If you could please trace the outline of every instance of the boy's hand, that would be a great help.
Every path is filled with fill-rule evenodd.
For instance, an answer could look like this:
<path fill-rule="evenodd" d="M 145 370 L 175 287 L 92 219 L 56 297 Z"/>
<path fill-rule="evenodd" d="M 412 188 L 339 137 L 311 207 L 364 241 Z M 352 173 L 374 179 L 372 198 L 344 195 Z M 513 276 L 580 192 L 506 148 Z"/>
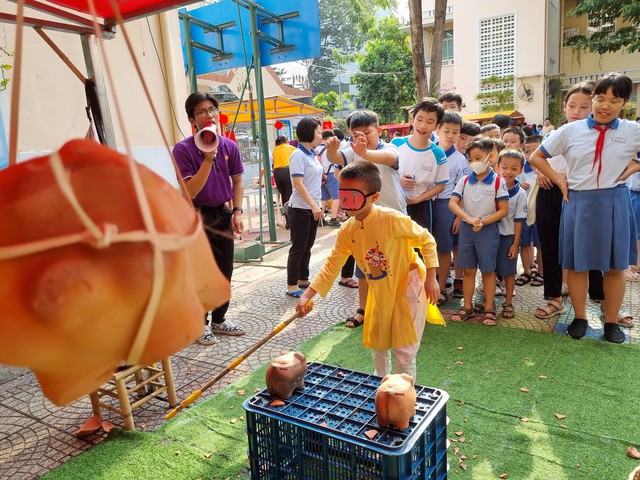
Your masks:
<path fill-rule="evenodd" d="M 482 229 L 484 225 L 482 221 L 480 219 L 473 224 L 472 230 L 475 232 L 479 232 Z"/>
<path fill-rule="evenodd" d="M 434 276 L 427 275 L 424 286 L 425 291 L 427 299 L 431 304 L 437 304 L 438 299 L 440 292 L 439 284 Z"/>
<path fill-rule="evenodd" d="M 458 217 L 457 216 L 454 220 L 451 232 L 454 234 L 454 235 L 459 233 L 460 229 L 460 218 Z"/>
<path fill-rule="evenodd" d="M 553 187 L 553 183 L 548 177 L 541 173 L 539 171 L 537 175 L 536 181 L 540 188 L 547 190 L 551 189 Z"/>
<path fill-rule="evenodd" d="M 523 182 L 519 185 L 525 190 L 527 190 L 532 186 L 527 182 Z"/>
<path fill-rule="evenodd" d="M 367 148 L 368 141 L 365 134 L 362 132 L 357 131 L 353 133 L 353 141 L 351 142 L 351 146 L 355 153 L 360 157 L 365 158 L 368 149 Z"/>
<path fill-rule="evenodd" d="M 405 190 L 411 190 L 415 187 L 416 183 L 414 175 L 408 173 L 404 173 L 400 178 L 400 183 L 401 187 Z"/>
<path fill-rule="evenodd" d="M 509 249 L 508 254 L 508 258 L 510 259 L 517 258 L 518 254 L 518 245 L 514 243 Z"/>
<path fill-rule="evenodd" d="M 306 316 L 312 308 L 312 304 L 311 299 L 316 292 L 309 287 L 305 292 L 300 298 L 296 306 L 296 311 L 300 314 L 300 318 Z"/>
<path fill-rule="evenodd" d="M 340 146 L 340 140 L 336 137 L 330 137 L 325 140 L 325 146 L 328 151 L 335 151 L 339 150 Z"/>

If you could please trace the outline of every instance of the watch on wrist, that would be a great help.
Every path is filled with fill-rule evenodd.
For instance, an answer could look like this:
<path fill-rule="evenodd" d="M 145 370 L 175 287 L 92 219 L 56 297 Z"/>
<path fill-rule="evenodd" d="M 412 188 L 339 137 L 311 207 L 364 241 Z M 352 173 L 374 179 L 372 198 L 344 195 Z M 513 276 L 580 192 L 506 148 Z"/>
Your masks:
<path fill-rule="evenodd" d="M 239 207 L 233 207 L 232 212 L 232 213 L 236 213 L 234 212 L 239 211 L 241 215 L 242 214 L 244 213 L 244 212 L 243 208 Z"/>

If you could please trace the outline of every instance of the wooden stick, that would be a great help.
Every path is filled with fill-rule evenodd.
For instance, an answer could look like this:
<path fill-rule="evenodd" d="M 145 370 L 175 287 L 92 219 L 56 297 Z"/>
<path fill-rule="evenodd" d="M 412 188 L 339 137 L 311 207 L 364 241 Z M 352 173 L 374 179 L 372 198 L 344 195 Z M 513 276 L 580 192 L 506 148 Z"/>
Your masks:
<path fill-rule="evenodd" d="M 283 322 L 279 324 L 266 336 L 259 341 L 238 357 L 200 389 L 196 390 L 180 403 L 180 405 L 166 415 L 166 419 L 169 420 L 200 397 L 202 393 L 212 386 L 222 378 L 230 371 L 234 369 L 253 353 L 295 320 L 301 316 L 297 311 L 296 313 Z M 311 309 L 314 303 L 310 302 L 306 305 Z"/>

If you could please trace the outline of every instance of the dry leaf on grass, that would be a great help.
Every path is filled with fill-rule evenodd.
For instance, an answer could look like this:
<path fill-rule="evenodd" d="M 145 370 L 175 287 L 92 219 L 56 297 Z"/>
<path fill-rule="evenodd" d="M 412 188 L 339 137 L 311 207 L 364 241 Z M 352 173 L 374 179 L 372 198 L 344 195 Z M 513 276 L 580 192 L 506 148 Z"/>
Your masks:
<path fill-rule="evenodd" d="M 321 354 L 325 354 L 326 352 L 326 350 L 321 350 L 320 352 Z"/>
<path fill-rule="evenodd" d="M 455 447 L 454 450 L 454 455 L 456 455 L 457 456 L 460 451 L 460 448 L 459 447 Z"/>
<path fill-rule="evenodd" d="M 365 432 L 365 434 L 371 441 L 378 433 L 378 431 L 374 429 L 372 429 Z"/>
<path fill-rule="evenodd" d="M 456 404 L 460 406 L 461 406 L 465 404 L 465 402 L 463 401 L 461 401 Z"/>
<path fill-rule="evenodd" d="M 254 390 L 255 394 L 256 393 L 261 391 L 261 388 L 260 387 L 256 387 Z"/>
<path fill-rule="evenodd" d="M 465 348 L 461 346 L 459 346 L 458 345 L 457 350 L 462 350 Z"/>
<path fill-rule="evenodd" d="M 449 370 L 453 367 L 450 366 L 446 366 L 446 369 Z"/>
<path fill-rule="evenodd" d="M 463 461 L 467 459 L 468 457 L 464 455 L 462 455 L 458 458 Z"/>
<path fill-rule="evenodd" d="M 463 361 L 458 360 L 459 361 L 457 361 L 454 363 L 458 365 L 462 365 L 464 364 Z"/>
<path fill-rule="evenodd" d="M 558 413 L 554 413 L 555 417 L 559 420 L 561 420 L 567 417 L 567 415 L 562 414 Z"/>
<path fill-rule="evenodd" d="M 284 406 L 285 404 L 285 402 L 279 399 L 274 399 L 274 400 L 270 402 L 270 406 L 273 407 L 277 407 Z"/>
<path fill-rule="evenodd" d="M 464 437 L 461 437 L 459 440 L 460 443 L 464 443 L 466 441 Z"/>
<path fill-rule="evenodd" d="M 632 458 L 636 459 L 640 459 L 640 453 L 637 449 L 636 447 L 632 446 L 630 447 L 628 447 L 626 452 L 629 457 Z"/>
<path fill-rule="evenodd" d="M 237 394 L 240 395 L 245 395 L 246 391 L 243 389 L 239 389 L 238 391 L 237 389 Z"/>
<path fill-rule="evenodd" d="M 214 454 L 212 453 L 206 453 L 202 456 L 206 459 L 208 459 Z"/>
<path fill-rule="evenodd" d="M 539 378 L 540 379 L 547 379 L 548 377 L 544 375 L 540 375 Z"/>
<path fill-rule="evenodd" d="M 564 425 L 562 424 L 561 424 L 560 423 L 559 428 L 564 429 L 568 428 Z"/>
<path fill-rule="evenodd" d="M 456 434 L 454 435 L 460 436 L 464 435 L 464 432 L 462 431 L 453 432 Z"/>
<path fill-rule="evenodd" d="M 473 459 L 477 459 L 478 457 L 477 453 L 476 455 L 473 455 L 472 457 Z"/>
<path fill-rule="evenodd" d="M 181 454 L 182 453 L 178 450 L 176 451 L 175 452 L 176 457 L 177 456 Z"/>
<path fill-rule="evenodd" d="M 500 475 L 499 474 L 499 478 L 504 480 L 505 479 L 509 478 L 508 477 L 508 474 L 504 473 Z"/>
<path fill-rule="evenodd" d="M 521 422 L 525 422 L 525 423 L 529 421 L 529 418 L 525 417 L 523 417 L 519 419 Z"/>
<path fill-rule="evenodd" d="M 520 390 L 522 392 L 527 393 L 530 391 L 525 387 L 521 387 Z"/>
<path fill-rule="evenodd" d="M 229 423 L 231 424 L 235 424 L 236 423 L 238 419 L 237 418 L 234 418 L 230 419 Z"/>
<path fill-rule="evenodd" d="M 468 467 L 466 463 L 461 462 L 460 464 L 459 462 L 459 467 L 466 471 Z"/>

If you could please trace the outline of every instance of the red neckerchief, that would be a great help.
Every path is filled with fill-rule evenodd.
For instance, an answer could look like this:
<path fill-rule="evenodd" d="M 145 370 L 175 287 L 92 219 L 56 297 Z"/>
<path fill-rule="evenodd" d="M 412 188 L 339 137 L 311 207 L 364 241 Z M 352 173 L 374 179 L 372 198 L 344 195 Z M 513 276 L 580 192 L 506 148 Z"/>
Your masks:
<path fill-rule="evenodd" d="M 611 127 L 607 125 L 600 125 L 592 127 L 600 132 L 596 142 L 594 159 L 591 172 L 592 173 L 597 163 L 598 167 L 596 180 L 597 182 L 597 188 L 599 191 L 599 177 L 601 172 L 602 166 L 602 153 L 603 151 L 606 133 Z"/>

